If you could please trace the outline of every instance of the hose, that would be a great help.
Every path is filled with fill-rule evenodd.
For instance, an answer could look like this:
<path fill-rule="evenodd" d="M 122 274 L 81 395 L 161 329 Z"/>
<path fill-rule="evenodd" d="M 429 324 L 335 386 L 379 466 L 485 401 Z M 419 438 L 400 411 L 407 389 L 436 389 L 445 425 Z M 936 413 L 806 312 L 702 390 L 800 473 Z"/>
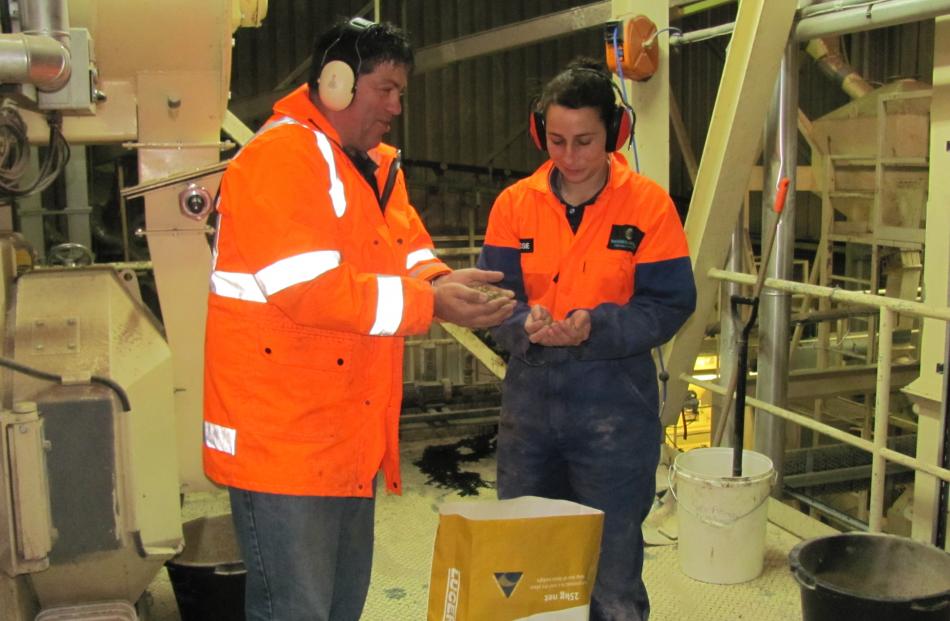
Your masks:
<path fill-rule="evenodd" d="M 17 362 L 8 358 L 0 357 L 0 366 L 8 368 L 12 370 L 38 379 L 65 384 L 66 380 L 63 376 L 40 370 Z M 97 383 L 105 386 L 114 392 L 118 398 L 122 406 L 123 412 L 131 412 L 131 407 L 130 402 L 127 394 L 123 388 L 113 380 L 102 376 L 93 375 L 88 379 L 93 383 Z"/>

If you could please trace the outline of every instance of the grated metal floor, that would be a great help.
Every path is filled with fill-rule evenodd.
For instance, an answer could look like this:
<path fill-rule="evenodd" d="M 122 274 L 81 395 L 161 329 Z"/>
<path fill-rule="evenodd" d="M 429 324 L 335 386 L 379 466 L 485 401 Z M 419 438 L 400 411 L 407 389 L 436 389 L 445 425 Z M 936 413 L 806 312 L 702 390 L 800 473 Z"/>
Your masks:
<path fill-rule="evenodd" d="M 442 502 L 459 500 L 474 501 L 494 498 L 494 489 L 483 489 L 479 496 L 462 497 L 456 490 L 440 489 L 426 482 L 426 476 L 412 463 L 419 460 L 425 447 L 436 442 L 453 443 L 453 439 L 405 442 L 402 449 L 404 493 L 401 497 L 382 495 L 378 498 L 376 522 L 376 546 L 372 582 L 363 617 L 364 621 L 420 621 L 426 618 L 428 585 L 433 543 L 438 520 L 438 507 Z M 651 621 L 736 621 L 797 621 L 801 620 L 799 588 L 787 569 L 787 553 L 800 539 L 770 522 L 768 534 L 764 573 L 756 580 L 738 585 L 716 585 L 699 582 L 685 576 L 679 569 L 675 545 L 647 547 L 644 575 L 652 601 Z M 163 570 L 150 587 L 152 603 L 148 621 L 179 621 L 178 613 L 166 574 Z M 197 495 L 187 498 L 184 509 L 187 519 L 203 515 L 215 515 L 228 510 L 226 493 Z M 490 457 L 461 465 L 463 470 L 477 473 L 487 482 L 494 482 L 494 460 Z"/>

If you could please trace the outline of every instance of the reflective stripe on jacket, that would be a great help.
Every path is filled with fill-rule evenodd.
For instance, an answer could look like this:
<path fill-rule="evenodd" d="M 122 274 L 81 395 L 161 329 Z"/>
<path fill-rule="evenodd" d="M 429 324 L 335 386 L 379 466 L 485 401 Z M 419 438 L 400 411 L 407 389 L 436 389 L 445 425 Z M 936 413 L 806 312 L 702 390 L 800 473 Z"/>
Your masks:
<path fill-rule="evenodd" d="M 209 297 L 206 339 L 204 457 L 206 475 L 221 484 L 270 493 L 339 496 L 371 496 L 374 476 L 382 465 L 389 491 L 399 492 L 398 417 L 401 403 L 403 335 L 425 333 L 433 317 L 433 296 L 428 280 L 449 270 L 434 254 L 431 240 L 409 200 L 401 171 L 383 211 L 373 190 L 340 147 L 337 133 L 310 101 L 306 85 L 276 103 L 274 116 L 232 161 L 223 177 Z M 369 154 L 378 165 L 377 186 L 383 188 L 398 152 L 382 143 Z"/>

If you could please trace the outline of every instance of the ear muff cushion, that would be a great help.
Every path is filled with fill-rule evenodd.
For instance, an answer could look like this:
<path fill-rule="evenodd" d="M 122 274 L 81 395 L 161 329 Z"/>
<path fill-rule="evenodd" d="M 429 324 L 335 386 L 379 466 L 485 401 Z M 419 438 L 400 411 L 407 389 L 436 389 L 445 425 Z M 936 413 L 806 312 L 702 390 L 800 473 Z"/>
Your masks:
<path fill-rule="evenodd" d="M 613 150 L 620 150 L 626 146 L 633 130 L 633 116 L 632 111 L 627 108 L 622 106 L 618 106 L 618 112 L 619 116 L 618 121 L 616 137 Z"/>
<path fill-rule="evenodd" d="M 633 117 L 631 111 L 624 106 L 617 106 L 614 110 L 611 121 L 607 129 L 607 138 L 605 144 L 605 150 L 608 152 L 613 152 L 624 148 L 630 138 L 633 125 Z"/>
<path fill-rule="evenodd" d="M 537 111 L 532 111 L 529 118 L 529 133 L 535 146 L 542 151 L 546 151 L 546 138 L 544 118 L 543 114 Z"/>
<path fill-rule="evenodd" d="M 318 81 L 318 95 L 322 103 L 329 109 L 333 111 L 340 111 L 349 106 L 352 101 L 354 94 L 355 75 L 353 69 L 346 62 L 339 60 L 334 60 L 326 63 L 322 69 Z"/>

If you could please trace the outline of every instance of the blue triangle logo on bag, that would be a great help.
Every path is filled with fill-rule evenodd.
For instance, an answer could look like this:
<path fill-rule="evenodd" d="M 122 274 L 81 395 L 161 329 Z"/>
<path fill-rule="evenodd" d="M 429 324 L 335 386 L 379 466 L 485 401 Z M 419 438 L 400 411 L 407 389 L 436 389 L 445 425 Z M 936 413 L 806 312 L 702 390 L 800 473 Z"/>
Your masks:
<path fill-rule="evenodd" d="M 519 583 L 524 572 L 495 572 L 494 575 L 496 581 L 506 598 L 510 598 L 513 592 Z"/>

